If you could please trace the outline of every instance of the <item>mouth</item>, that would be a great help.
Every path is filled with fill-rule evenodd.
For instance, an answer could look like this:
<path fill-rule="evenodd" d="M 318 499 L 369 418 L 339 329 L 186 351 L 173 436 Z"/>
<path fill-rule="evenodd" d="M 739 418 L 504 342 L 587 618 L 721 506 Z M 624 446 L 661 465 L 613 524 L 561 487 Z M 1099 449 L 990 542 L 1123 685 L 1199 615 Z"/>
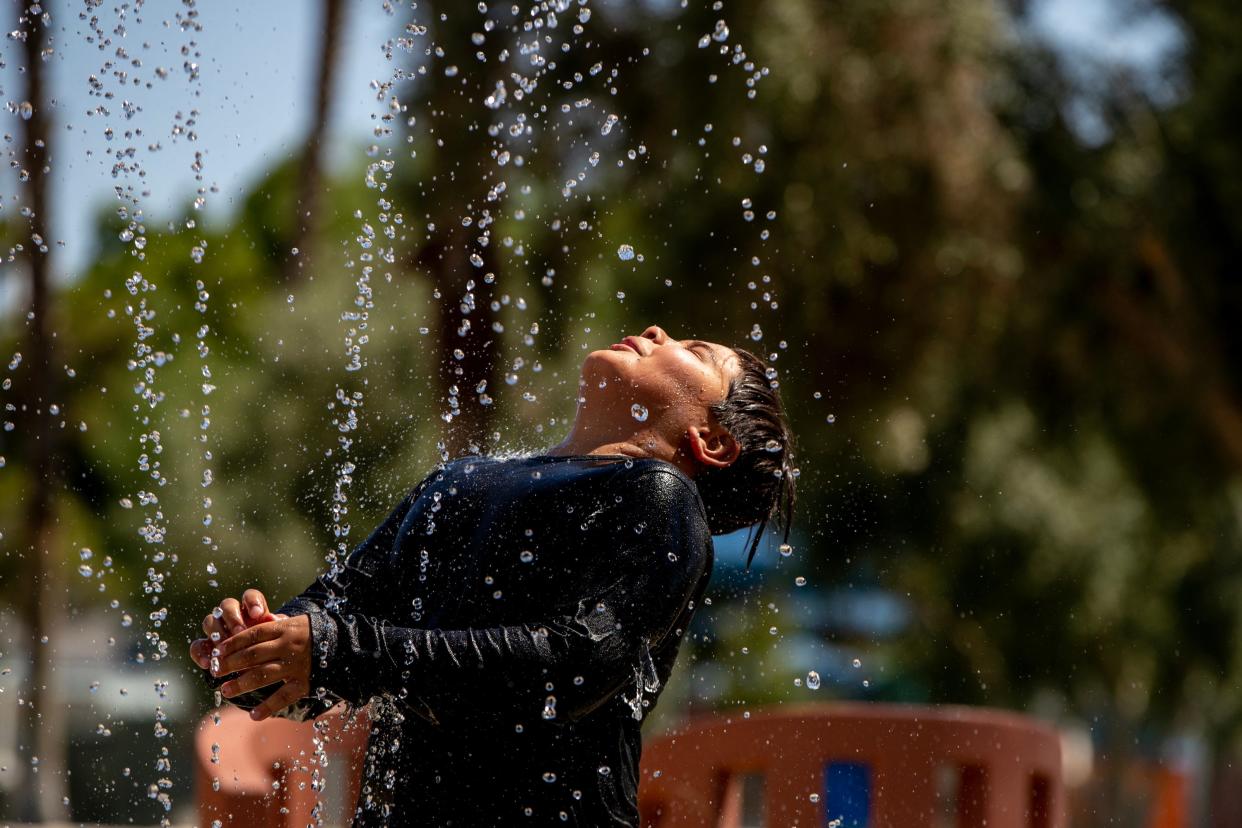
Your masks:
<path fill-rule="evenodd" d="M 642 353 L 632 341 L 634 337 L 627 337 L 621 341 L 610 346 L 610 350 L 630 350 L 637 354 L 642 355 Z"/>

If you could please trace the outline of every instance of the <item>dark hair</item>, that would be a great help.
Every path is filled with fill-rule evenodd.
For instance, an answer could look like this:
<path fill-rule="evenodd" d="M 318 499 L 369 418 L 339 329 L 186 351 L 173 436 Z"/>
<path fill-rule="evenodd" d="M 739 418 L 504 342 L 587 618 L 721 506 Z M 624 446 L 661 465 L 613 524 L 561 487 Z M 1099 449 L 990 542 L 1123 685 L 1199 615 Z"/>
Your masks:
<path fill-rule="evenodd" d="M 778 520 L 784 531 L 783 542 L 787 543 L 793 514 L 796 472 L 793 455 L 793 434 L 785 415 L 774 371 L 755 354 L 740 348 L 735 348 L 741 367 L 739 374 L 731 381 L 725 399 L 710 406 L 708 410 L 733 437 L 740 447 L 740 455 L 726 468 L 705 468 L 697 472 L 695 481 L 705 505 L 711 534 L 722 534 L 758 524 L 747 558 L 748 569 L 769 520 Z"/>

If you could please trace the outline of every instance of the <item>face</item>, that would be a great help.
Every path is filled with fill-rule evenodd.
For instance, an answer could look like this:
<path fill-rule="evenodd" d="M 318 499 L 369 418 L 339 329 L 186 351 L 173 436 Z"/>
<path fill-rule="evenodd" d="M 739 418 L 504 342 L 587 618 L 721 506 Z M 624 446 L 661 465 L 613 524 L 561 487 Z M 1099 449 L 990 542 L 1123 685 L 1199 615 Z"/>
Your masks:
<path fill-rule="evenodd" d="M 724 400 L 731 380 L 741 371 L 737 353 L 725 346 L 695 339 L 672 339 L 662 328 L 652 325 L 638 337 L 629 336 L 607 349 L 592 352 L 583 364 L 581 394 L 588 402 L 632 416 L 631 411 L 636 404 L 646 410 L 650 419 L 676 429 L 706 422 L 707 406 Z M 634 420 L 642 422 L 640 409 Z"/>

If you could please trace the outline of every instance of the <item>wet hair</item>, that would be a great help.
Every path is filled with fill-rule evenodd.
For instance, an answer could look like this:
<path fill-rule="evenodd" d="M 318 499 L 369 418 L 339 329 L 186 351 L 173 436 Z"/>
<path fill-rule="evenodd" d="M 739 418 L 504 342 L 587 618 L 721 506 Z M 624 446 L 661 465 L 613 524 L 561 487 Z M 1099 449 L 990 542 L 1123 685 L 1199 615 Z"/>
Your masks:
<path fill-rule="evenodd" d="M 705 505 L 711 534 L 723 534 L 758 524 L 747 558 L 748 569 L 769 521 L 775 521 L 784 531 L 783 542 L 787 543 L 795 499 L 795 477 L 793 434 L 786 417 L 774 373 L 760 357 L 744 349 L 735 348 L 742 370 L 731 380 L 725 399 L 709 406 L 709 412 L 733 437 L 741 449 L 737 459 L 725 468 L 700 468 L 694 479 Z"/>

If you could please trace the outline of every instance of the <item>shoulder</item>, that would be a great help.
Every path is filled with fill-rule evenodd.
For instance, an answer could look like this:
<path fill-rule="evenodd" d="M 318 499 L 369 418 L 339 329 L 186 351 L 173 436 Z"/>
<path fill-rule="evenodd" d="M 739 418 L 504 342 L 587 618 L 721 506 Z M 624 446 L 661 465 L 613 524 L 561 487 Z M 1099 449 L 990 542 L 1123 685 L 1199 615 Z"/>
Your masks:
<path fill-rule="evenodd" d="M 706 510 L 697 487 L 692 479 L 673 464 L 656 458 L 636 459 L 632 466 L 627 468 L 623 463 L 616 464 L 622 468 L 613 482 L 639 496 L 626 498 L 654 519 L 666 521 L 671 520 L 685 524 L 701 525 L 706 533 L 707 521 Z"/>
<path fill-rule="evenodd" d="M 698 489 L 692 478 L 687 475 L 676 466 L 664 460 L 651 458 L 637 462 L 635 466 L 639 468 L 638 476 L 648 484 L 654 492 L 664 497 L 696 502 L 701 505 L 701 500 Z"/>

